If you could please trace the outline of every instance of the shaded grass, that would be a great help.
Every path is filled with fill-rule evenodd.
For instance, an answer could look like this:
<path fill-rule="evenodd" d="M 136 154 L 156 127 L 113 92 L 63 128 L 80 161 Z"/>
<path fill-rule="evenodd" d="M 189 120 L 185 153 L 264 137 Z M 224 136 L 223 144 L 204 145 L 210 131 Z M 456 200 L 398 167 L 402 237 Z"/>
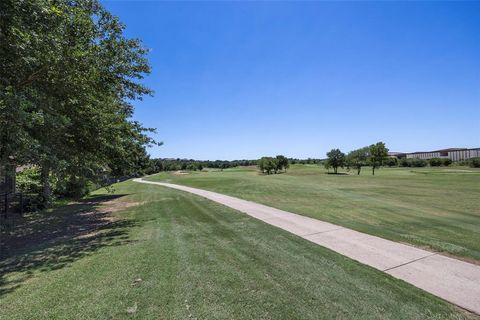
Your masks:
<path fill-rule="evenodd" d="M 480 261 L 480 171 L 463 168 L 429 168 L 413 169 L 407 168 L 381 169 L 372 177 L 369 170 L 363 170 L 361 175 L 327 175 L 321 167 L 310 165 L 294 165 L 286 174 L 265 176 L 258 174 L 254 169 L 239 171 L 208 172 L 180 177 L 165 173 L 148 178 L 157 181 L 167 181 L 205 189 L 222 193 L 257 202 L 322 220 L 395 241 L 408 243 L 446 253 L 475 262 Z"/>
<path fill-rule="evenodd" d="M 131 194 L 120 199 L 143 204 L 114 213 L 116 221 L 127 225 L 116 229 L 123 235 L 104 239 L 93 251 L 83 242 L 68 240 L 42 246 L 33 251 L 25 250 L 18 254 L 12 253 L 8 259 L 0 264 L 3 286 L 10 280 L 27 275 L 14 290 L 3 293 L 0 297 L 1 319 L 263 319 L 462 319 L 471 317 L 448 304 L 399 280 L 238 212 L 204 199 L 185 193 L 160 187 L 125 182 L 115 186 L 118 194 Z M 71 256 L 60 268 L 45 268 L 36 264 L 30 264 L 18 269 L 8 267 L 26 256 L 49 252 L 59 246 L 65 246 L 90 253 L 77 255 L 65 251 L 57 257 Z M 76 212 L 65 207 L 62 214 L 67 216 Z M 126 310 L 134 306 L 138 308 L 129 315 Z M 111 228 L 105 226 L 107 234 Z"/>
<path fill-rule="evenodd" d="M 127 229 L 134 227 L 134 221 L 113 219 L 103 210 L 98 210 L 98 206 L 107 201 L 121 197 L 121 195 L 107 195 L 94 197 L 90 199 L 57 208 L 50 212 L 32 213 L 18 219 L 15 228 L 1 234 L 0 263 L 0 296 L 12 292 L 37 273 L 48 272 L 64 268 L 73 262 L 86 256 L 93 254 L 102 247 L 120 245 L 128 243 Z"/>

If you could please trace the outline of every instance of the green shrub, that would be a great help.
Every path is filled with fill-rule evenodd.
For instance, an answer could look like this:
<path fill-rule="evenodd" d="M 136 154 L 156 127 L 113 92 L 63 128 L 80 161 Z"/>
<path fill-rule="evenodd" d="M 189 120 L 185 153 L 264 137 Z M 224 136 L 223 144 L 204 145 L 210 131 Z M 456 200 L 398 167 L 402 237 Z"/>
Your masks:
<path fill-rule="evenodd" d="M 452 164 L 454 162 L 450 159 L 448 158 L 444 158 L 446 159 L 443 159 L 443 164 L 444 166 L 448 166 Z"/>
<path fill-rule="evenodd" d="M 404 158 L 402 158 L 399 163 L 401 167 L 410 167 L 410 161 L 408 159 Z"/>
<path fill-rule="evenodd" d="M 54 196 L 60 198 L 79 199 L 85 196 L 98 187 L 88 180 L 87 178 L 75 176 L 74 175 L 68 176 L 59 174 L 57 175 L 53 175 L 51 179 L 51 188 Z"/>
<path fill-rule="evenodd" d="M 44 198 L 39 194 L 41 190 L 40 175 L 40 169 L 37 167 L 29 167 L 16 174 L 16 190 L 23 193 L 23 208 L 24 212 L 34 212 L 45 208 L 46 202 Z"/>
<path fill-rule="evenodd" d="M 434 167 L 438 167 L 442 165 L 442 159 L 438 158 L 431 158 L 429 161 L 430 166 Z"/>
<path fill-rule="evenodd" d="M 87 180 L 87 179 L 80 177 L 76 177 L 74 178 L 70 178 L 67 183 L 66 186 L 66 191 L 64 195 L 64 197 L 76 199 L 79 199 L 89 194 L 91 190 L 95 189 L 95 188 L 92 183 Z"/>
<path fill-rule="evenodd" d="M 26 194 L 28 195 L 24 195 L 24 199 L 23 202 L 24 206 L 23 208 L 24 212 L 35 212 L 46 208 L 47 203 L 43 197 L 43 196 L 36 194 Z"/>
<path fill-rule="evenodd" d="M 385 161 L 385 165 L 390 166 L 388 167 L 393 167 L 398 165 L 398 159 L 395 157 L 390 157 Z"/>
<path fill-rule="evenodd" d="M 189 163 L 186 168 L 186 170 L 195 171 L 197 170 L 197 166 L 193 163 Z"/>
<path fill-rule="evenodd" d="M 415 158 L 411 159 L 410 158 L 411 163 L 411 167 L 425 167 L 427 165 L 427 161 L 423 159 Z"/>
<path fill-rule="evenodd" d="M 427 165 L 427 161 L 419 158 L 414 158 L 406 159 L 404 158 L 400 160 L 400 166 L 405 167 L 424 167 Z"/>
<path fill-rule="evenodd" d="M 29 193 L 37 193 L 41 190 L 40 177 L 40 171 L 38 167 L 32 167 L 24 169 L 24 170 L 16 174 L 16 188 L 18 192 Z"/>
<path fill-rule="evenodd" d="M 480 168 L 480 158 L 473 158 L 468 161 L 469 162 L 469 166 L 473 168 Z"/>

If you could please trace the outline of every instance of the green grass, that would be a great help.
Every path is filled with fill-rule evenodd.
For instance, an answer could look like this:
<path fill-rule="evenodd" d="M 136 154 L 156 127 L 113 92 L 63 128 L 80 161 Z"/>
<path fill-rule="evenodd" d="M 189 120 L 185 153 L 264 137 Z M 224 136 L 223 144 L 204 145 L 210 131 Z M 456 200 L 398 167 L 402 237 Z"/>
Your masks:
<path fill-rule="evenodd" d="M 295 236 L 230 209 L 193 195 L 156 186 L 137 184 L 130 181 L 116 185 L 116 195 L 126 195 L 113 201 L 132 202 L 139 204 L 111 214 L 117 218 L 112 221 L 105 218 L 105 214 L 97 211 L 105 198 L 93 198 L 89 202 L 66 206 L 52 212 L 28 216 L 10 242 L 17 244 L 0 263 L 0 319 L 216 319 L 457 319 L 474 318 L 445 302 L 401 281 Z M 137 306 L 135 313 L 128 314 L 126 309 Z"/>
<path fill-rule="evenodd" d="M 384 168 L 377 171 L 374 177 L 366 167 L 360 176 L 354 175 L 326 175 L 324 169 L 314 165 L 294 165 L 287 174 L 261 175 L 253 168 L 240 168 L 224 171 L 195 173 L 188 175 L 179 175 L 164 173 L 148 178 L 155 181 L 166 181 L 206 189 L 238 197 L 333 223 L 367 233 L 396 241 L 407 243 L 446 253 L 472 261 L 480 261 L 480 171 L 467 168 Z"/>

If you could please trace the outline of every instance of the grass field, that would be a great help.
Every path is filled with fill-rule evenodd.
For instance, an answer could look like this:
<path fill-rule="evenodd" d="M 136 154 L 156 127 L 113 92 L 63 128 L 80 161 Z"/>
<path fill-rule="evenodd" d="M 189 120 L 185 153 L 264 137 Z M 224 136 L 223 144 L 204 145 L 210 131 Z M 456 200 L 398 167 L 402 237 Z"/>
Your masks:
<path fill-rule="evenodd" d="M 181 175 L 170 173 L 164 173 L 148 178 L 155 181 L 166 181 L 219 192 L 341 225 L 356 230 L 396 241 L 407 243 L 460 257 L 476 263 L 480 261 L 480 171 L 467 168 L 385 168 L 377 171 L 373 177 L 367 167 L 360 175 L 326 175 L 324 169 L 314 165 L 296 165 L 289 169 L 287 174 L 261 175 L 253 168 L 239 168 L 222 171 L 213 171 Z"/>
<path fill-rule="evenodd" d="M 129 181 L 116 185 L 115 195 L 101 195 L 101 191 L 87 201 L 58 208 L 52 212 L 28 216 L 6 240 L 11 246 L 0 262 L 0 319 L 224 319 L 459 319 L 474 318 L 443 301 L 392 277 L 240 213 L 193 195 L 160 187 L 137 184 Z M 249 171 L 225 173 L 232 176 L 231 183 L 237 183 L 236 175 L 262 179 Z M 302 177 L 302 169 L 292 171 L 298 176 L 278 176 L 279 181 Z"/>

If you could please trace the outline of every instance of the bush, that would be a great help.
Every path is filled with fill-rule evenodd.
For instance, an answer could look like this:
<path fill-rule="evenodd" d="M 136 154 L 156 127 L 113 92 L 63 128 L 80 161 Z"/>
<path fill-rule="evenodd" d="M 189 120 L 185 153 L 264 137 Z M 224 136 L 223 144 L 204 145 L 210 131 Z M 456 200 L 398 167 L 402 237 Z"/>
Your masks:
<path fill-rule="evenodd" d="M 386 165 L 389 167 L 393 167 L 398 165 L 398 159 L 395 157 L 390 157 L 386 159 L 385 164 Z"/>
<path fill-rule="evenodd" d="M 53 193 L 57 196 L 64 198 L 68 198 L 79 199 L 87 195 L 99 186 L 96 186 L 85 178 L 81 177 L 73 176 L 67 177 L 61 177 L 54 186 L 52 183 Z"/>
<path fill-rule="evenodd" d="M 431 158 L 429 161 L 430 166 L 434 167 L 438 167 L 442 165 L 442 159 L 438 158 Z"/>
<path fill-rule="evenodd" d="M 191 163 L 187 165 L 186 170 L 195 171 L 197 170 L 197 166 L 193 163 Z"/>
<path fill-rule="evenodd" d="M 40 195 L 36 194 L 28 194 L 24 196 L 23 204 L 24 206 L 23 208 L 24 212 L 36 212 L 38 211 L 46 208 L 47 203 L 44 198 Z"/>
<path fill-rule="evenodd" d="M 29 167 L 16 174 L 16 190 L 23 193 L 23 210 L 26 212 L 33 212 L 41 210 L 46 207 L 47 202 L 39 193 L 41 192 L 40 175 L 40 169 L 37 167 Z"/>
<path fill-rule="evenodd" d="M 30 167 L 32 168 L 27 168 L 17 174 L 16 179 L 16 187 L 17 191 L 25 193 L 37 193 L 41 190 L 40 179 L 40 171 L 38 167 Z"/>
<path fill-rule="evenodd" d="M 409 160 L 405 158 L 403 158 L 399 161 L 401 162 L 399 163 L 401 167 L 410 167 L 411 165 Z"/>
<path fill-rule="evenodd" d="M 427 165 L 427 161 L 423 159 L 415 158 L 409 160 L 411 160 L 411 167 L 425 167 Z"/>
<path fill-rule="evenodd" d="M 480 158 L 473 158 L 469 160 L 469 166 L 473 168 L 480 168 Z"/>
<path fill-rule="evenodd" d="M 444 158 L 446 159 L 443 159 L 443 164 L 444 166 L 448 166 L 452 164 L 454 162 L 450 159 L 448 158 Z"/>
<path fill-rule="evenodd" d="M 400 166 L 405 167 L 424 167 L 427 165 L 427 161 L 422 159 L 416 158 L 414 158 L 406 159 L 405 158 L 400 160 Z"/>

